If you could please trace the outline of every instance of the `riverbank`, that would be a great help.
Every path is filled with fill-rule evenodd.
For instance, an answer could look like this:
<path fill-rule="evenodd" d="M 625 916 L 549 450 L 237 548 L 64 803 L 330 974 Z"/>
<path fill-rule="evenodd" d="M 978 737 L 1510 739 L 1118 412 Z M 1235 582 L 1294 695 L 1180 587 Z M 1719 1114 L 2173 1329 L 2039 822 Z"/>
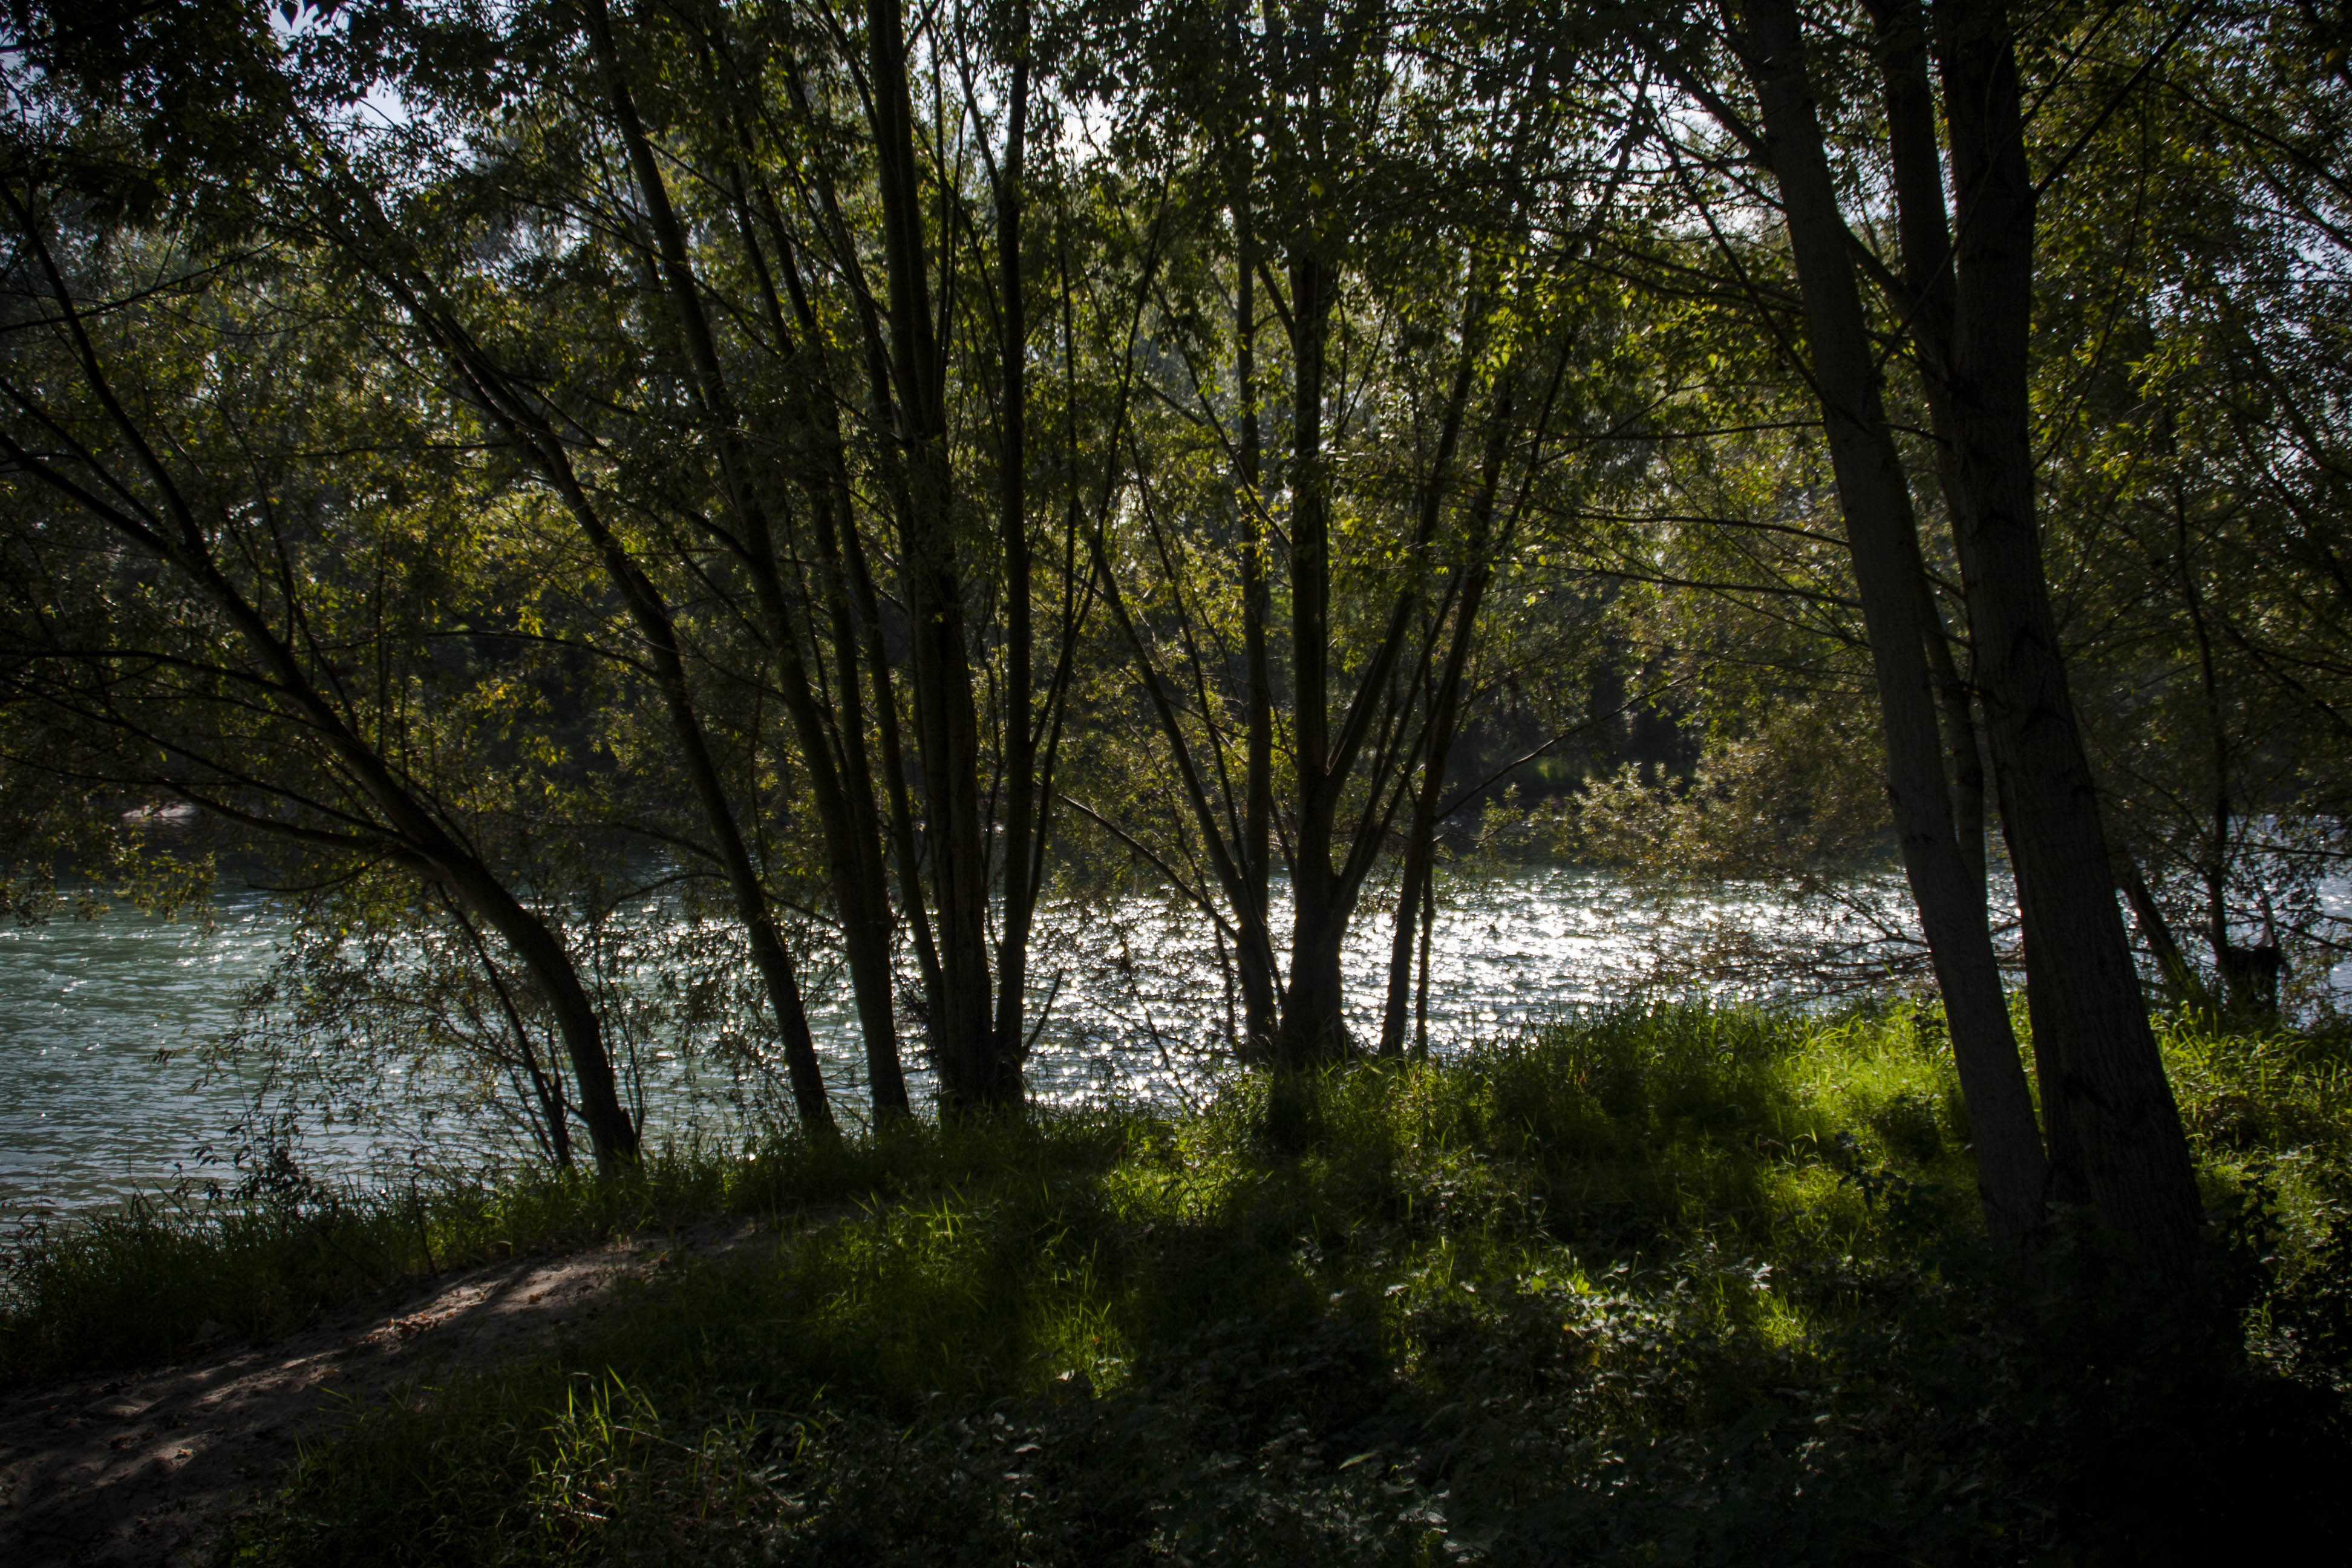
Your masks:
<path fill-rule="evenodd" d="M 2336 1503 L 2352 1291 L 2340 1207 L 2352 1165 L 2352 1081 L 2328 1043 L 2168 1030 L 2165 1046 L 2217 1218 L 2200 1289 L 2151 1314 L 2125 1259 L 2075 1233 L 2026 1281 L 1978 1247 L 1962 1116 L 1933 1023 L 1904 1008 L 1827 1017 L 1672 1007 L 1607 1014 L 1423 1069 L 1357 1068 L 1300 1091 L 1246 1080 L 1199 1115 L 1077 1111 L 736 1159 L 672 1159 L 632 1188 L 553 1182 L 415 1207 L 409 1273 L 334 1276 L 322 1258 L 398 1254 L 399 1207 L 352 1208 L 306 1244 L 290 1205 L 279 1231 L 201 1237 L 154 1215 L 143 1252 L 127 1231 L 19 1276 L 4 1342 L 26 1375 L 156 1352 L 81 1324 L 203 1310 L 198 1334 L 274 1333 L 339 1277 L 362 1294 L 502 1249 L 635 1237 L 594 1300 L 485 1353 L 385 1373 L 286 1469 L 261 1458 L 225 1552 L 251 1564 L 622 1560 L 929 1563 L 1623 1561 L 2158 1559 L 2220 1531 L 2242 1550 Z M 181 1297 L 236 1300 L 243 1279 L 310 1280 L 247 1329 Z M 758 1237 L 698 1252 L 654 1238 L 723 1216 Z"/>

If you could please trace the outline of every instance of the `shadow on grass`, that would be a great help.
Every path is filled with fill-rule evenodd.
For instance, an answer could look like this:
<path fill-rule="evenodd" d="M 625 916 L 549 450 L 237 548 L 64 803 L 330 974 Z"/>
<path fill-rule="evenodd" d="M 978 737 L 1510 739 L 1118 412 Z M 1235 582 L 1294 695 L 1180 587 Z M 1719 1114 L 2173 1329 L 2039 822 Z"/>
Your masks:
<path fill-rule="evenodd" d="M 2269 1175 L 2217 1236 L 2203 1294 L 2151 1311 L 2127 1262 L 2072 1233 L 2029 1282 L 1979 1248 L 1960 1108 L 1933 1021 L 1904 1007 L 1826 1020 L 1680 1005 L 1606 1012 L 1437 1067 L 1362 1066 L 1308 1080 L 1246 1079 L 1198 1117 L 1101 1112 L 902 1128 L 877 1139 L 649 1172 L 636 1212 L 655 1215 L 692 1201 L 775 1218 L 779 1246 L 628 1288 L 595 1331 L 541 1360 L 404 1394 L 304 1458 L 283 1497 L 235 1534 L 228 1554 L 250 1563 L 626 1560 L 906 1563 L 1840 1561 L 2152 1560 L 2216 1530 L 2242 1545 L 2310 1513 L 2298 1479 L 2340 1460 L 2337 1363 L 2305 1342 L 2291 1378 L 2267 1330 L 2296 1279 L 2323 1300 L 2329 1171 L 2307 1161 L 2292 1193 Z"/>

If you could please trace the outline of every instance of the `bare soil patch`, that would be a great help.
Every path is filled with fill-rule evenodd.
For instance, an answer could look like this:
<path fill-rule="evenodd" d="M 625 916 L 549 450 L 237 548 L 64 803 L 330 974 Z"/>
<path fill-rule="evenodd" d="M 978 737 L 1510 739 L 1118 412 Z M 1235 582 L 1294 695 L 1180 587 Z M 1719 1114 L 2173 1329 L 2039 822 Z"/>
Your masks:
<path fill-rule="evenodd" d="M 16 1391 L 0 1403 L 0 1561 L 16 1568 L 58 1565 L 206 1563 L 226 1522 L 266 1497 L 296 1455 L 298 1439 L 316 1439 L 392 1388 L 526 1352 L 594 1317 L 620 1278 L 647 1275 L 671 1258 L 730 1253 L 761 1235 L 746 1221 L 719 1221 L 674 1233 L 642 1235 L 570 1253 L 514 1258 L 420 1283 L 397 1299 L 348 1310 L 268 1345 L 226 1347 L 200 1359 L 147 1372 L 73 1379 Z"/>

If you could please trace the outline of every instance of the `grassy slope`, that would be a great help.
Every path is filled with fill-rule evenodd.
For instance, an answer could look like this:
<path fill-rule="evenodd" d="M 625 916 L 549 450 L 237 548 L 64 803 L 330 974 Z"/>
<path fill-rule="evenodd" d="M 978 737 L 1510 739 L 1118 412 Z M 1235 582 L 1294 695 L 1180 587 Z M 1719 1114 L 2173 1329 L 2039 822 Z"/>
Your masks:
<path fill-rule="evenodd" d="M 773 1254 L 688 1269 L 635 1289 L 555 1356 L 399 1401 L 305 1458 L 281 1500 L 241 1529 L 232 1550 L 247 1563 L 465 1563 L 592 1558 L 940 1563 L 1907 1560 L 2007 1562 L 2091 1552 L 2145 1561 L 2220 1527 L 2240 1546 L 2315 1500 L 2303 1479 L 2337 1464 L 2347 1273 L 2329 1229 L 2352 1152 L 2352 1079 L 2315 1043 L 2175 1033 L 2167 1045 L 2221 1223 L 2200 1293 L 2154 1314 L 2092 1236 L 2066 1237 L 2032 1285 L 1978 1252 L 1963 1123 L 1948 1067 L 1908 1010 L 1822 1021 L 1679 1007 L 1601 1016 L 1438 1068 L 1356 1068 L 1307 1087 L 1246 1082 L 1199 1118 L 1096 1113 L 660 1164 L 632 1192 L 580 1182 L 283 1215 L 210 1237 L 152 1217 L 55 1242 L 23 1272 L 5 1343 L 20 1369 L 137 1353 L 104 1335 L 153 1279 L 179 1279 L 178 1310 L 254 1331 L 419 1262 L 720 1211 L 772 1214 L 788 1236 Z"/>

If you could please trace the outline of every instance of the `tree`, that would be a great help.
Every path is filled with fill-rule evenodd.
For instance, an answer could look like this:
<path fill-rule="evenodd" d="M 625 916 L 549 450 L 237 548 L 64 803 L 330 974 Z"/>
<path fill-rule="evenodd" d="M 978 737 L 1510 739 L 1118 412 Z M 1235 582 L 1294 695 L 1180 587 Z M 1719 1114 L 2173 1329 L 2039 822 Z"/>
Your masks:
<path fill-rule="evenodd" d="M 1164 835 L 1154 847 L 1129 825 L 1109 825 L 1204 909 L 1236 950 L 1248 1055 L 1301 1068 L 1350 1052 L 1342 1003 L 1341 947 L 1366 884 L 1403 811 L 1410 911 L 1418 910 L 1480 612 L 1520 493 L 1560 455 L 1546 442 L 1571 342 L 1558 323 L 1566 302 L 1530 266 L 1538 223 L 1573 222 L 1584 122 L 1550 93 L 1552 47 L 1489 37 L 1469 24 L 1424 53 L 1396 16 L 1307 8 L 1262 18 L 1153 16 L 1145 22 L 1141 111 L 1197 114 L 1202 136 L 1156 141 L 1152 152 L 1183 171 L 1182 247 L 1200 247 L 1161 299 L 1153 335 L 1167 372 L 1151 384 L 1164 417 L 1139 461 L 1130 531 L 1099 531 L 1092 546 L 1145 710 L 1173 767 Z M 1453 233 L 1438 242 L 1396 220 L 1401 188 L 1448 213 Z M 1292 922 L 1279 963 L 1269 890 L 1276 842 L 1288 874 Z M 1279 331 L 1262 344 L 1261 289 Z M 1456 210 L 1441 193 L 1477 191 Z"/>
<path fill-rule="evenodd" d="M 391 859 L 439 887 L 497 934 L 547 1000 L 568 1052 L 579 1105 L 601 1164 L 634 1159 L 638 1130 L 620 1102 L 597 1009 L 548 912 L 509 881 L 467 818 L 465 795 L 435 775 L 456 759 L 434 754 L 443 727 L 412 707 L 415 692 L 390 656 L 420 652 L 412 629 L 401 647 L 378 635 L 347 642 L 341 618 L 357 600 L 356 629 L 414 613 L 408 583 L 353 580 L 322 521 L 341 513 L 272 428 L 298 422 L 303 394 L 236 350 L 288 342 L 270 312 L 211 268 L 192 268 L 169 237 L 103 233 L 75 222 L 66 175 L 89 173 L 89 147 L 53 141 L 22 117 L 13 123 L 5 195 L 10 219 L 10 369 L 0 382 L 8 414 L 0 437 L 10 476 L 13 694 L 100 734 L 121 762 L 107 782 L 164 789 L 247 827 L 333 853 Z"/>
<path fill-rule="evenodd" d="M 1883 117 L 1902 269 L 1879 264 L 1839 208 L 1794 7 L 1748 5 L 1730 12 L 1730 38 L 1760 97 L 1762 128 L 1748 128 L 1703 70 L 1668 58 L 1681 83 L 1777 176 L 1808 329 L 1811 375 L 1825 412 L 1886 718 L 1891 793 L 1973 1099 L 1999 1080 L 2000 1135 L 1984 1179 L 1997 1233 L 2023 1234 L 2039 1222 L 2030 1114 L 2009 1074 L 1981 921 L 1958 918 L 1969 856 L 1954 853 L 1948 783 L 1935 760 L 1934 689 L 1955 689 L 1935 666 L 1942 638 L 1926 607 L 1909 491 L 1878 385 L 1878 362 L 1856 294 L 1854 257 L 1869 264 L 1917 354 L 1969 611 L 1974 691 L 1982 705 L 2022 911 L 2053 1196 L 2088 1199 L 2168 1273 L 2186 1268 L 2197 1213 L 2185 1142 L 2146 1021 L 2051 608 L 2033 506 L 2033 457 L 2026 405 L 2035 209 L 2011 34 L 1997 8 L 1938 7 L 1933 27 L 1961 222 L 1956 237 L 1946 212 L 1927 58 L 1916 15 L 1891 4 L 1877 8 Z M 1974 752 L 1973 726 L 1947 695 L 1947 741 L 1965 763 Z"/>
<path fill-rule="evenodd" d="M 1975 1136 L 1980 1194 L 1992 1236 L 2013 1246 L 2041 1229 L 2048 1166 L 2009 1021 L 1987 917 L 1980 853 L 1975 876 L 1956 827 L 1946 776 L 1929 649 L 1945 638 L 1925 574 L 1908 480 L 1889 422 L 1818 119 L 1794 5 L 1754 0 L 1727 18 L 1730 39 L 1758 94 L 1763 124 L 1757 149 L 1776 177 L 1803 302 L 1810 376 L 1821 404 L 1876 675 L 1888 765 L 1887 784 L 1906 869 L 1927 933 Z M 1953 737 L 1972 752 L 1976 740 L 1970 728 Z"/>

